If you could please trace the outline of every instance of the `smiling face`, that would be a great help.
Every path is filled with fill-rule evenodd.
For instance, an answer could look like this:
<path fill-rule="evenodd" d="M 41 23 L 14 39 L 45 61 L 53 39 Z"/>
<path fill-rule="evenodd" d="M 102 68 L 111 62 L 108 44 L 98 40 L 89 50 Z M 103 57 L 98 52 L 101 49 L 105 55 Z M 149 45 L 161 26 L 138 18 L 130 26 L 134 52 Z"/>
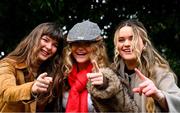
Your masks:
<path fill-rule="evenodd" d="M 72 54 L 77 63 L 84 64 L 82 63 L 86 63 L 90 61 L 90 57 L 91 53 L 92 50 L 90 46 L 92 44 L 89 42 L 75 42 L 71 43 Z"/>
<path fill-rule="evenodd" d="M 54 40 L 48 36 L 47 35 L 43 35 L 40 40 L 40 51 L 38 53 L 38 58 L 40 61 L 44 61 L 48 59 L 53 56 L 56 52 L 57 50 L 58 42 L 55 40 Z"/>
<path fill-rule="evenodd" d="M 133 35 L 133 31 L 132 27 L 128 26 L 123 26 L 125 27 L 122 27 L 119 31 L 117 35 L 116 42 L 116 44 L 119 54 L 123 60 L 124 59 L 126 61 L 136 61 L 137 59 L 134 48 L 140 49 L 138 50 L 141 52 L 142 52 L 144 45 L 142 40 L 141 37 L 134 37 Z M 135 46 L 133 49 L 133 38 L 138 38 L 138 40 L 137 44 L 134 44 Z"/>

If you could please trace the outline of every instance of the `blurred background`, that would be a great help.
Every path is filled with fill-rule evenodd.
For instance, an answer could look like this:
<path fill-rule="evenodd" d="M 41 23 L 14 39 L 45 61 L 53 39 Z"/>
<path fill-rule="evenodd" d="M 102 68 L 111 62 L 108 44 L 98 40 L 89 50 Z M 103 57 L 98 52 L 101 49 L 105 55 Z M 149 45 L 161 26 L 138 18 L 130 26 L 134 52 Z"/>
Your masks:
<path fill-rule="evenodd" d="M 120 21 L 127 19 L 137 19 L 144 23 L 153 44 L 157 49 L 169 62 L 171 67 L 176 74 L 179 80 L 180 78 L 180 0 L 9 0 L 1 0 L 0 3 L 0 59 L 7 55 L 11 51 L 15 48 L 18 43 L 35 27 L 39 24 L 45 22 L 49 21 L 53 21 L 58 22 L 61 26 L 63 30 L 64 35 L 66 35 L 71 27 L 78 22 L 88 19 L 95 22 L 99 25 L 102 30 L 102 35 L 105 39 L 107 46 L 108 54 L 112 62 L 113 58 L 113 35 L 116 27 Z M 178 84 L 180 87 L 180 79 Z"/>

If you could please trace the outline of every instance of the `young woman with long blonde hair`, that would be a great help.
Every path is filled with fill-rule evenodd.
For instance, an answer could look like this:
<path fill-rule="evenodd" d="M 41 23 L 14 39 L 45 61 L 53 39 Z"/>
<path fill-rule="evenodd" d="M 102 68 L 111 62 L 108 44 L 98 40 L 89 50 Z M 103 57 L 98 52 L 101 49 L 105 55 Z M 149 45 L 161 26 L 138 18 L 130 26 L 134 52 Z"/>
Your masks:
<path fill-rule="evenodd" d="M 146 30 L 143 24 L 136 20 L 128 20 L 120 23 L 115 32 L 114 37 L 115 52 L 114 61 L 115 67 L 122 77 L 125 78 L 131 87 L 128 91 L 132 93 L 131 98 L 135 100 L 139 107 L 141 112 L 146 112 L 150 113 L 159 112 L 179 112 L 180 108 L 177 106 L 180 101 L 180 90 L 177 86 L 175 80 L 176 76 L 170 67 L 168 63 L 156 50 L 152 45 L 150 41 Z"/>
<path fill-rule="evenodd" d="M 63 55 L 63 71 L 66 78 L 65 79 L 63 95 L 63 106 L 66 112 L 123 112 L 121 111 L 128 112 L 137 112 L 138 110 L 136 105 L 129 97 L 128 93 L 124 90 L 122 85 L 117 76 L 112 69 L 109 68 L 109 64 L 105 44 L 101 35 L 101 31 L 98 25 L 95 23 L 87 20 L 80 23 L 75 24 L 72 29 L 68 32 L 67 39 L 68 45 L 64 48 Z"/>

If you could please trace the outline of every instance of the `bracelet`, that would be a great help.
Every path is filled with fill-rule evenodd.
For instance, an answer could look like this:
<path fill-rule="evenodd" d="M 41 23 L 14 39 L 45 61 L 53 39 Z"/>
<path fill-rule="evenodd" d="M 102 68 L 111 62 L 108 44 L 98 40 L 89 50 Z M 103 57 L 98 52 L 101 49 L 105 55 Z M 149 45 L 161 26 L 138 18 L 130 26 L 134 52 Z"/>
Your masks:
<path fill-rule="evenodd" d="M 35 99 L 37 98 L 37 94 L 34 94 L 32 91 L 31 94 Z"/>
<path fill-rule="evenodd" d="M 164 96 L 162 96 L 156 100 L 159 102 L 163 102 L 162 101 L 164 98 Z"/>
<path fill-rule="evenodd" d="M 160 90 L 158 93 L 157 99 L 156 100 L 160 103 L 164 100 L 165 96 L 164 95 Z"/>

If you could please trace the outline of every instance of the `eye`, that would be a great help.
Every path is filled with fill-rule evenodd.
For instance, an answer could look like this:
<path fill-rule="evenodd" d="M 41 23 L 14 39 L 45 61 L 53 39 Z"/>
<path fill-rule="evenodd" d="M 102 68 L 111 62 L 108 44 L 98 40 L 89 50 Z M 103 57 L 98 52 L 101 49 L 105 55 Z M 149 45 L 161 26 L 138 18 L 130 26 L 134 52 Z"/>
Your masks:
<path fill-rule="evenodd" d="M 126 39 L 123 38 L 118 38 L 118 42 L 122 42 Z"/>
<path fill-rule="evenodd" d="M 58 47 L 58 43 L 54 43 L 53 46 L 57 48 Z"/>
<path fill-rule="evenodd" d="M 85 42 L 84 45 L 86 46 L 90 46 L 93 42 Z"/>
<path fill-rule="evenodd" d="M 80 44 L 77 42 L 73 42 L 69 44 L 72 46 L 78 46 Z"/>
<path fill-rule="evenodd" d="M 133 40 L 133 36 L 130 36 L 129 39 L 130 40 L 132 41 Z"/>
<path fill-rule="evenodd" d="M 45 42 L 49 42 L 49 38 L 46 36 L 42 36 L 42 38 L 41 39 Z"/>

